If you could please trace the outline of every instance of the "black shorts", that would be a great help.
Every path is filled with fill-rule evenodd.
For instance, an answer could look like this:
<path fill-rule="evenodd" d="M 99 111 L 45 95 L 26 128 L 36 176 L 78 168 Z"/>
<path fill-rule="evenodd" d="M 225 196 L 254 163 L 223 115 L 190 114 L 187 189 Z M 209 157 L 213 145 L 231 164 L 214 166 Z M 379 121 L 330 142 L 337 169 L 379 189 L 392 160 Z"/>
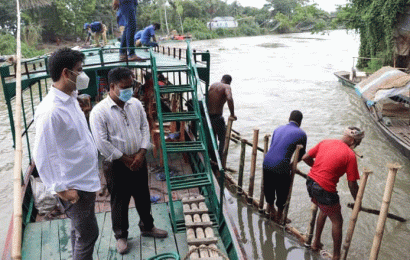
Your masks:
<path fill-rule="evenodd" d="M 276 201 L 276 205 L 279 209 L 283 210 L 286 203 L 289 192 L 290 182 L 290 171 L 285 171 L 281 169 L 275 169 L 263 168 L 264 176 L 264 192 L 267 203 L 271 205 Z"/>
<path fill-rule="evenodd" d="M 340 201 L 337 192 L 329 192 L 325 190 L 316 182 L 312 179 L 308 177 L 306 182 L 307 188 L 309 195 L 312 199 L 314 199 L 319 203 L 325 205 L 331 205 L 338 204 Z"/>

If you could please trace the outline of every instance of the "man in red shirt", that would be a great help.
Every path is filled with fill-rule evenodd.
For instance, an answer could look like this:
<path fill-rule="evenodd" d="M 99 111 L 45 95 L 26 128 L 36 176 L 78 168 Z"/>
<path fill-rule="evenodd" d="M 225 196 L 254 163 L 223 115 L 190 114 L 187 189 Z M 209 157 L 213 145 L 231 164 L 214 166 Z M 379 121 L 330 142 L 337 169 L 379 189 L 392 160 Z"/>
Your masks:
<path fill-rule="evenodd" d="M 342 231 L 343 221 L 339 199 L 336 188 L 339 179 L 346 173 L 349 187 L 352 196 L 355 200 L 358 190 L 357 180 L 360 178 L 357 166 L 356 156 L 353 149 L 360 144 L 365 132 L 356 127 L 347 127 L 341 140 L 323 140 L 303 156 L 302 160 L 307 164 L 312 167 L 308 175 L 307 183 L 307 188 L 312 201 L 319 207 L 320 211 L 317 220 L 315 236 L 312 245 L 312 250 L 318 250 L 322 245 L 320 241 L 324 225 L 328 215 L 332 223 L 333 251 L 333 260 L 340 260 L 340 254 L 342 238 Z"/>

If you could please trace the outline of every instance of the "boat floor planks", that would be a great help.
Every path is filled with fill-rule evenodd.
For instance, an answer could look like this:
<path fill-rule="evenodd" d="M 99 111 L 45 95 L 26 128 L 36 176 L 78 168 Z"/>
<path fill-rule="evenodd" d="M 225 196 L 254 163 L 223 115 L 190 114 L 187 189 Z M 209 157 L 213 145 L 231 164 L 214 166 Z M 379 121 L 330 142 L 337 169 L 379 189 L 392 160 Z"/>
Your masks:
<path fill-rule="evenodd" d="M 149 175 L 149 183 L 151 196 L 159 196 L 159 202 L 151 204 L 154 223 L 157 227 L 168 231 L 170 237 L 162 239 L 158 239 L 149 237 L 142 237 L 138 226 L 139 220 L 133 199 L 131 199 L 129 213 L 129 254 L 121 255 L 116 252 L 116 241 L 112 230 L 110 206 L 110 197 L 108 192 L 101 194 L 97 192 L 96 204 L 95 208 L 97 221 L 99 228 L 99 235 L 93 255 L 94 259 L 146 259 L 155 255 L 167 252 L 179 252 L 182 257 L 186 255 L 188 251 L 185 232 L 173 234 L 167 204 L 168 199 L 166 181 L 159 180 L 157 176 L 158 172 L 152 171 L 159 168 L 159 159 L 154 158 L 150 152 L 147 156 Z M 27 224 L 23 245 L 23 252 L 31 253 L 23 255 L 23 259 L 33 259 L 37 260 L 42 259 L 71 259 L 72 255 L 71 242 L 71 232 L 70 221 L 64 213 L 51 220 L 43 216 L 37 216 L 36 222 Z M 180 155 L 171 155 L 169 161 L 169 166 L 177 171 L 179 175 L 185 175 L 193 173 Z M 177 210 L 178 219 L 183 219 L 182 204 L 179 200 L 186 196 L 198 195 L 198 189 L 188 189 L 190 190 L 174 191 L 173 198 L 178 201 L 174 202 Z M 102 173 L 102 185 L 106 184 Z"/>
<path fill-rule="evenodd" d="M 160 239 L 149 237 L 142 237 L 138 226 L 139 218 L 135 208 L 130 208 L 129 212 L 130 220 L 129 236 L 128 240 L 129 244 L 129 254 L 121 255 L 116 252 L 116 241 L 112 230 L 111 219 L 111 212 L 103 212 L 96 214 L 99 227 L 99 235 L 93 255 L 95 259 L 145 259 L 161 253 L 172 252 L 179 252 L 183 257 L 189 251 L 186 242 L 186 232 L 175 234 L 173 233 L 166 203 L 152 204 L 152 213 L 157 227 L 168 231 L 169 237 Z M 23 244 L 24 252 L 31 252 L 23 256 L 23 259 L 49 260 L 50 259 L 69 259 L 72 257 L 70 224 L 68 219 L 57 219 L 48 221 L 38 222 L 28 224 Z"/>

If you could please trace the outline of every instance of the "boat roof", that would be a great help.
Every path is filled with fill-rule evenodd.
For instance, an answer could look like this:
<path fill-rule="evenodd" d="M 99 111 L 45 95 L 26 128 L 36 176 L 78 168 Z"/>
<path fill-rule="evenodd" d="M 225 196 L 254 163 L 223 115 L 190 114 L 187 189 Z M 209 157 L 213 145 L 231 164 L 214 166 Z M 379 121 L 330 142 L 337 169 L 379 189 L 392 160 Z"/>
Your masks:
<path fill-rule="evenodd" d="M 366 79 L 362 81 L 355 86 L 356 91 L 359 95 L 365 99 L 368 105 L 372 105 L 379 102 L 390 102 L 397 101 L 401 99 L 407 103 L 409 102 L 410 80 L 410 75 L 398 69 L 388 66 L 381 68 Z M 398 96 L 400 99 L 397 99 Z"/>

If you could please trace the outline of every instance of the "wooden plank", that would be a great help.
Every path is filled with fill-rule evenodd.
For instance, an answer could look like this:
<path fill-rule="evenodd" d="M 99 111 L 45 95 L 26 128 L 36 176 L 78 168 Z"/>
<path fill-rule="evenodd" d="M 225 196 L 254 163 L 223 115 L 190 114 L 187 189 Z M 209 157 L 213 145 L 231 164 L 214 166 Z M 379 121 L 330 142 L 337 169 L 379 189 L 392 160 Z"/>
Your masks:
<path fill-rule="evenodd" d="M 123 255 L 123 260 L 130 260 L 141 259 L 141 255 L 140 244 L 141 246 L 140 230 L 138 224 L 140 219 L 138 214 L 137 213 L 136 208 L 130 208 L 129 211 L 129 232 L 128 243 L 129 251 L 127 254 Z"/>
<path fill-rule="evenodd" d="M 229 256 L 228 255 L 225 248 L 221 238 L 218 232 L 218 230 L 219 229 L 215 228 L 213 230 L 216 237 L 218 238 L 217 247 L 220 251 L 224 253 L 225 256 Z"/>
<path fill-rule="evenodd" d="M 111 212 L 107 212 L 106 215 L 104 228 L 107 230 L 109 226 L 110 231 L 111 229 L 110 235 L 111 233 L 109 243 L 107 247 L 105 247 L 105 250 L 109 249 L 108 250 L 108 255 L 107 259 L 114 260 L 122 259 L 122 255 L 117 252 L 116 247 L 116 240 L 114 234 L 114 233 L 112 230 Z M 108 226 L 107 220 L 110 224 Z"/>
<path fill-rule="evenodd" d="M 154 256 L 158 254 L 156 248 L 156 241 L 158 247 L 158 243 L 163 239 L 155 239 L 151 237 L 145 237 L 141 236 L 141 259 L 145 259 Z M 154 220 L 154 224 L 160 228 L 164 225 L 160 223 L 162 221 L 158 211 L 162 209 L 157 209 L 157 207 L 162 207 L 163 213 L 161 214 L 168 214 L 165 208 L 163 208 L 165 204 L 166 203 L 163 203 L 159 204 L 152 204 L 152 212 Z M 155 240 L 160 240 L 158 241 Z M 176 246 L 175 249 L 176 251 Z"/>
<path fill-rule="evenodd" d="M 155 246 L 155 239 L 152 237 L 146 237 L 140 236 L 141 244 L 140 250 L 141 252 L 141 259 L 146 259 L 155 255 L 156 255 Z"/>
<path fill-rule="evenodd" d="M 178 233 L 174 234 L 177 246 L 178 252 L 182 259 L 188 254 L 189 250 L 187 241 L 187 237 L 186 232 L 180 232 L 182 233 Z"/>
<path fill-rule="evenodd" d="M 112 237 L 114 241 L 115 240 L 113 235 L 111 223 L 111 216 L 110 212 L 106 212 L 105 215 L 105 219 L 103 227 L 100 230 L 100 237 L 101 235 L 98 251 L 98 255 L 99 259 L 110 259 L 109 257 L 113 255 L 113 252 L 112 252 L 110 247 L 111 243 L 111 239 Z"/>
<path fill-rule="evenodd" d="M 155 226 L 160 229 L 162 229 L 168 232 L 168 238 L 155 238 L 156 248 L 156 254 L 159 254 L 173 252 L 178 252 L 175 239 L 173 235 L 171 222 L 166 203 L 160 203 L 162 204 L 153 205 L 152 210 L 153 217 L 155 221 Z"/>
<path fill-rule="evenodd" d="M 94 247 L 93 256 L 94 259 L 101 259 L 99 256 L 99 252 L 101 239 L 102 235 L 102 231 L 104 227 L 105 223 L 105 217 L 106 213 L 104 212 L 102 213 L 100 213 L 96 214 L 96 217 L 99 230 L 99 236 Z M 111 223 L 111 221 L 110 220 L 106 220 L 110 222 L 106 224 L 110 225 Z"/>
<path fill-rule="evenodd" d="M 72 259 L 72 255 L 71 234 L 71 220 L 67 218 L 65 219 L 61 219 L 59 223 L 59 242 L 60 256 L 62 260 Z"/>
<path fill-rule="evenodd" d="M 23 259 L 32 260 L 30 259 L 36 260 L 41 259 L 42 241 L 42 227 L 41 223 L 29 223 L 25 228 L 24 233 L 22 249 L 22 259 Z"/>
<path fill-rule="evenodd" d="M 51 223 L 55 221 L 44 221 L 46 222 L 42 222 L 42 230 L 41 234 L 42 240 L 42 250 L 41 259 L 60 259 L 59 245 L 58 224 L 53 224 Z"/>

